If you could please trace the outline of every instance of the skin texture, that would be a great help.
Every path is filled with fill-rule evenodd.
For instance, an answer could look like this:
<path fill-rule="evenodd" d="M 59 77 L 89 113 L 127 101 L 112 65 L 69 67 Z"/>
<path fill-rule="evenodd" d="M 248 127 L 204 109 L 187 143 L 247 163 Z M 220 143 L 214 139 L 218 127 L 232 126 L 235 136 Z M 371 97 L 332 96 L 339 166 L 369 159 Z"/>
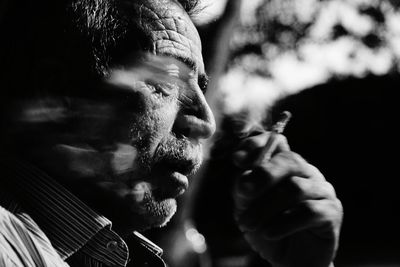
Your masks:
<path fill-rule="evenodd" d="M 201 43 L 197 32 L 188 15 L 177 2 L 164 0 L 150 1 L 143 1 L 126 2 L 124 8 L 131 10 L 130 23 L 144 34 L 148 55 L 130 60 L 137 52 L 137 46 L 131 49 L 127 46 L 124 60 L 113 64 L 107 71 L 109 75 L 92 83 L 113 92 L 121 92 L 122 97 L 89 99 L 81 98 L 71 98 L 67 112 L 75 114 L 73 127 L 69 127 L 67 133 L 55 133 L 50 142 L 34 148 L 30 158 L 62 183 L 80 198 L 113 221 L 113 228 L 124 236 L 133 230 L 141 230 L 164 225 L 176 211 L 176 198 L 188 188 L 188 177 L 192 175 L 200 165 L 202 160 L 201 140 L 211 137 L 215 129 L 214 118 L 201 89 L 205 74 L 201 50 Z M 161 69 L 159 77 L 141 77 L 135 76 L 141 69 L 146 71 L 148 66 Z M 179 84 L 172 82 L 176 75 L 182 78 Z M 166 54 L 171 58 L 163 58 Z"/>

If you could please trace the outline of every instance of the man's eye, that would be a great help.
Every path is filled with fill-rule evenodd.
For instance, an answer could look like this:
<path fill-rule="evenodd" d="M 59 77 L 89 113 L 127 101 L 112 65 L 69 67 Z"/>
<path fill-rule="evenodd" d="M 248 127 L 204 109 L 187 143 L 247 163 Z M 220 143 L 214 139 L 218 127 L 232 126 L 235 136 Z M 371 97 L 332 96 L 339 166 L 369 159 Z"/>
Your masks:
<path fill-rule="evenodd" d="M 149 87 L 153 94 L 154 93 L 159 93 L 165 96 L 168 96 L 174 93 L 174 92 L 177 88 L 177 85 L 176 85 L 172 83 L 158 83 L 150 81 L 148 81 L 146 82 L 148 89 Z"/>

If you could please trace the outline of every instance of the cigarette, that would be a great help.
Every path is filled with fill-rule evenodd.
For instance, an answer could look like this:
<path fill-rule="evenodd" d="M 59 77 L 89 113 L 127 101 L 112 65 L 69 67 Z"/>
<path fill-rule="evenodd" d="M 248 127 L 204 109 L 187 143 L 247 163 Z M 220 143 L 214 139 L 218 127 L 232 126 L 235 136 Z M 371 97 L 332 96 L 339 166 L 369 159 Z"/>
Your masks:
<path fill-rule="evenodd" d="M 277 145 L 277 135 L 281 134 L 284 130 L 292 115 L 289 111 L 285 111 L 280 114 L 280 118 L 279 119 L 272 127 L 271 132 L 266 144 L 263 148 L 256 162 L 256 165 L 260 165 L 264 162 L 270 160 L 273 153 Z"/>

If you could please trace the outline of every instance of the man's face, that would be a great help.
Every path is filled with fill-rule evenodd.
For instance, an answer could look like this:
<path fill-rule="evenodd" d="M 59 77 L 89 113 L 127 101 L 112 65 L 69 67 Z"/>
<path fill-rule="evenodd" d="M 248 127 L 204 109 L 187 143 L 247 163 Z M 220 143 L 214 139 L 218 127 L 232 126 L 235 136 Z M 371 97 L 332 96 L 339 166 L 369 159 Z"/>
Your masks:
<path fill-rule="evenodd" d="M 82 104 L 80 110 L 84 114 L 75 125 L 75 133 L 79 138 L 66 138 L 52 148 L 53 161 L 60 156 L 63 163 L 48 168 L 72 191 L 90 205 L 113 220 L 114 226 L 121 231 L 138 230 L 165 224 L 176 211 L 176 197 L 182 194 L 188 186 L 188 178 L 201 164 L 201 140 L 211 137 L 215 129 L 214 118 L 200 88 L 206 80 L 199 36 L 189 17 L 179 4 L 172 0 L 135 0 L 126 5 L 140 15 L 131 18 L 133 24 L 145 33 L 151 56 L 144 58 L 143 65 L 138 62 L 129 62 L 128 58 L 139 51 L 127 51 L 124 63 L 116 64 L 108 70 L 109 74 L 102 82 L 108 89 L 128 93 L 123 101 L 104 101 Z M 146 70 L 150 72 L 160 70 L 160 75 L 147 75 Z M 183 84 L 173 82 L 184 76 Z M 167 59 L 162 56 L 171 57 Z"/>

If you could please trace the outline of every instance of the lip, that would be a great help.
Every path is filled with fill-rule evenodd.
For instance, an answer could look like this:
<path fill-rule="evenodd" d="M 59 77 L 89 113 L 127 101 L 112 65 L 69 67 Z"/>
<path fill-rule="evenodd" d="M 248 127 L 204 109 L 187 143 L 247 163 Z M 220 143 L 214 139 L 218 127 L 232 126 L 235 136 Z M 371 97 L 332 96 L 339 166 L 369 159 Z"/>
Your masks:
<path fill-rule="evenodd" d="M 188 177 L 185 175 L 177 171 L 164 175 L 161 178 L 161 182 L 158 189 L 156 193 L 158 197 L 163 198 L 161 199 L 172 198 L 176 198 L 183 194 L 188 188 L 189 184 Z"/>
<path fill-rule="evenodd" d="M 178 172 L 173 172 L 171 175 L 172 178 L 176 181 L 178 186 L 182 192 L 179 195 L 183 194 L 188 188 L 189 184 L 188 178 L 187 176 L 182 174 Z"/>

